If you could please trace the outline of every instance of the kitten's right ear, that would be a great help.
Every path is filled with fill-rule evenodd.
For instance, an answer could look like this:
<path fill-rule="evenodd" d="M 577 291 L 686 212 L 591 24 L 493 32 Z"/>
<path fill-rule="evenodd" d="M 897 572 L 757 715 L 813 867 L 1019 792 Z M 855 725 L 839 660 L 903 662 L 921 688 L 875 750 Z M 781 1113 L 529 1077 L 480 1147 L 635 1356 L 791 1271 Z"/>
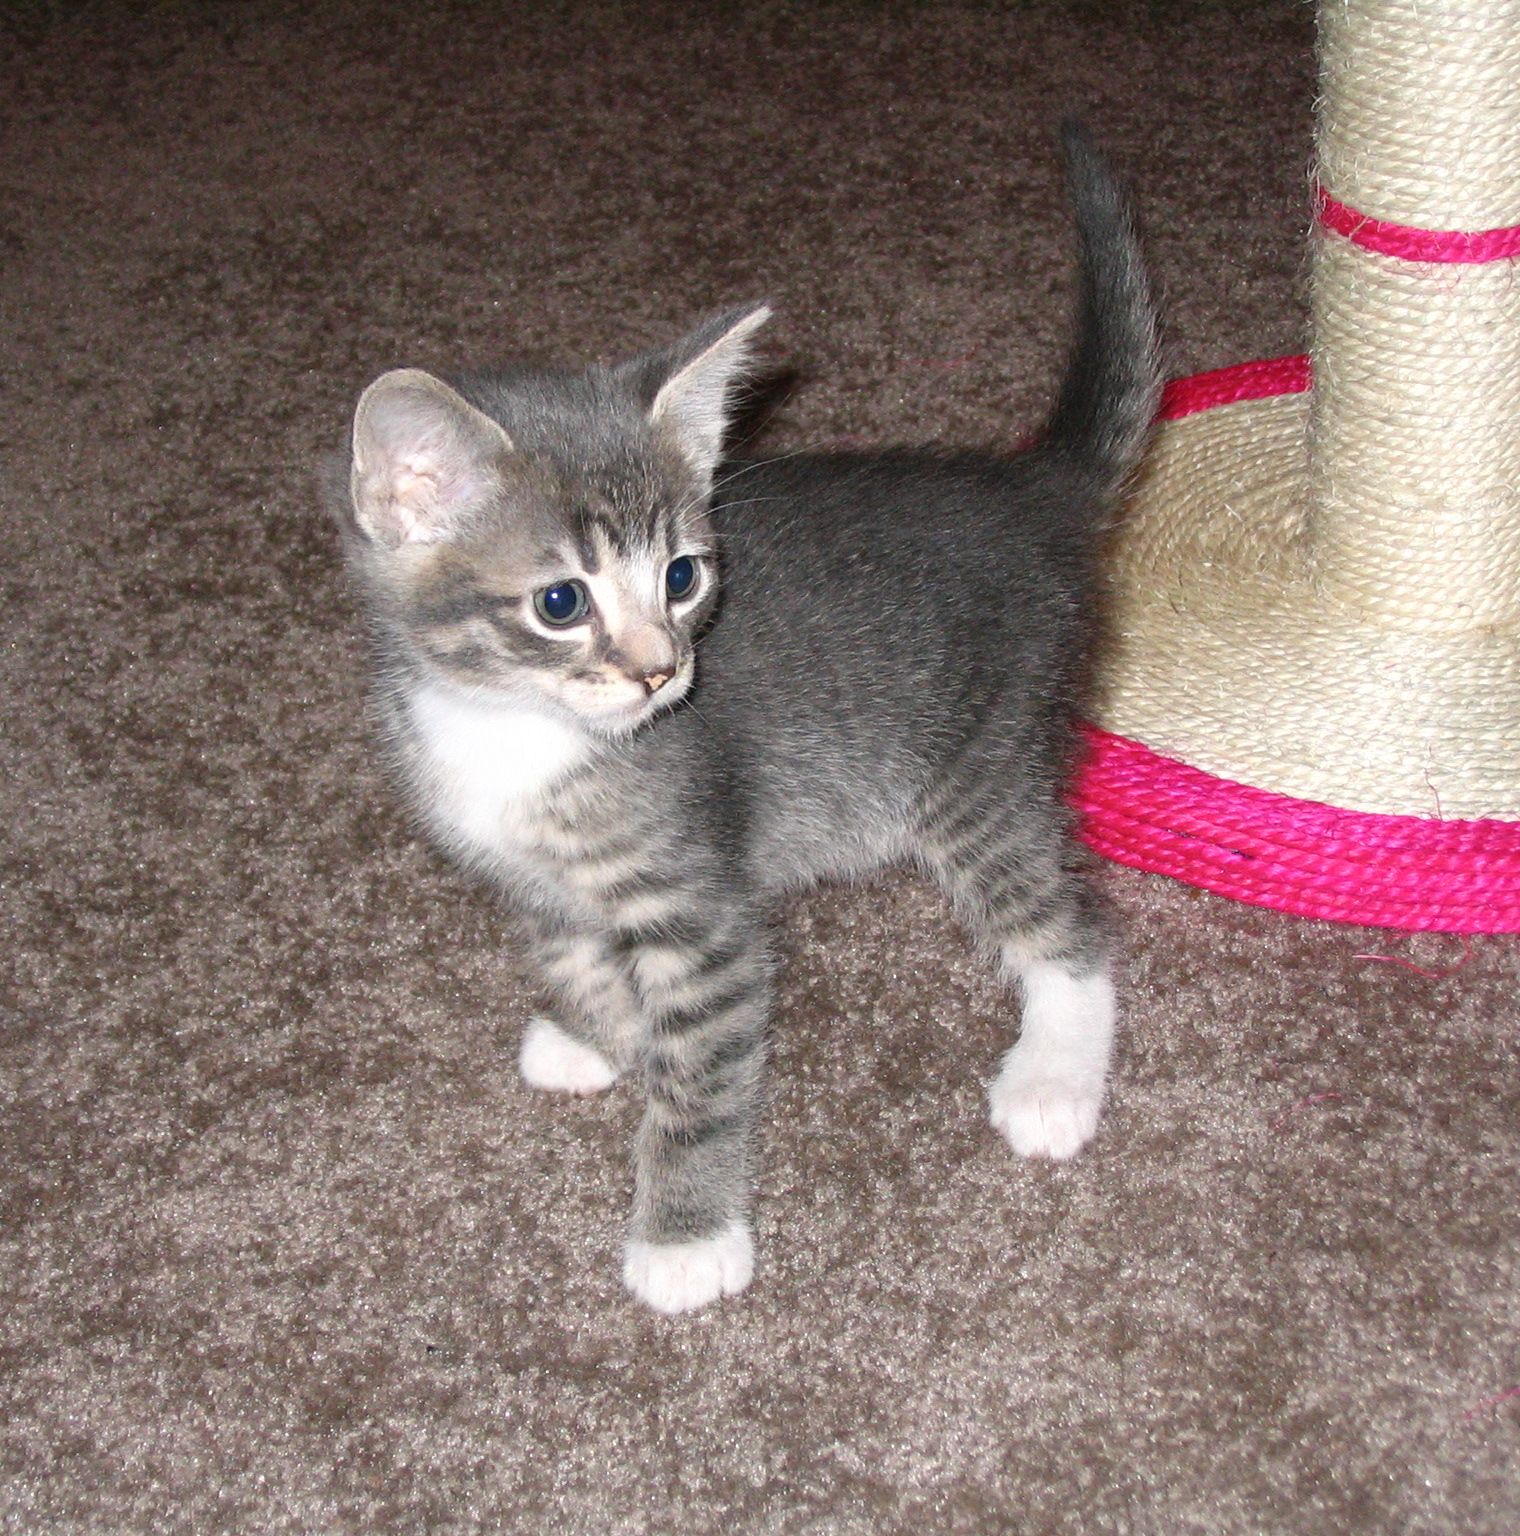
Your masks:
<path fill-rule="evenodd" d="M 512 442 L 503 428 L 439 380 L 422 370 L 406 369 L 387 372 L 368 387 L 359 400 L 353 424 L 350 490 L 356 521 L 365 535 L 387 546 L 443 540 L 500 490 L 502 458 L 512 452 Z"/>

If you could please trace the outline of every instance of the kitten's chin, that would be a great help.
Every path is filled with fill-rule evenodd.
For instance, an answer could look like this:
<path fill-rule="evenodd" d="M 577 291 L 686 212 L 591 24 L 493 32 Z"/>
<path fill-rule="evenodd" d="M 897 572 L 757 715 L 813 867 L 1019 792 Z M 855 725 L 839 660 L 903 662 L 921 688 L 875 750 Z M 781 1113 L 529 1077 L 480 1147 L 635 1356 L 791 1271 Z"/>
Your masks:
<path fill-rule="evenodd" d="M 674 678 L 653 695 L 635 698 L 620 706 L 593 713 L 582 714 L 580 718 L 590 730 L 612 740 L 625 739 L 662 714 L 679 704 L 689 690 L 691 678 L 689 673 Z"/>

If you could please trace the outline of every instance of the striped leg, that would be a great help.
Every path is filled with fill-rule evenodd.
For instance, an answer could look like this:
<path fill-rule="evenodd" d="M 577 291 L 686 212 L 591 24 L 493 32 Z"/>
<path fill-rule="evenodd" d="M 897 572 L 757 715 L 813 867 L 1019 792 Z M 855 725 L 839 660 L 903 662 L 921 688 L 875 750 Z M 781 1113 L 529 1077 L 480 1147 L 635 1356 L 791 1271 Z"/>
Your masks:
<path fill-rule="evenodd" d="M 650 1034 L 643 1059 L 647 1106 L 635 1147 L 636 1194 L 631 1233 L 625 1252 L 624 1282 L 645 1303 L 666 1313 L 684 1312 L 746 1288 L 753 1273 L 753 1249 L 748 1220 L 754 1132 L 762 1086 L 765 1031 L 770 999 L 770 967 L 757 927 L 746 913 L 687 910 L 622 935 L 633 979 L 649 1019 Z"/>
<path fill-rule="evenodd" d="M 520 1074 L 530 1086 L 547 1091 L 586 1095 L 608 1089 L 619 1075 L 620 1068 L 635 1057 L 643 1031 L 642 1012 L 625 968 L 604 937 L 545 929 L 536 934 L 535 948 L 541 971 L 560 996 L 559 1018 L 534 1017 L 525 1031 L 519 1057 Z"/>
<path fill-rule="evenodd" d="M 1020 1038 L 1005 1055 L 989 1093 L 992 1122 L 1019 1154 L 1064 1159 L 1074 1156 L 1094 1135 L 1104 1096 L 1115 1028 L 1115 1008 L 1103 921 L 1058 812 L 1012 816 L 989 797 L 972 795 L 925 826 L 923 856 L 975 934 L 997 957 L 1004 975 L 1021 989 L 1023 1004 Z"/>
<path fill-rule="evenodd" d="M 626 954 L 606 923 L 569 919 L 529 907 L 520 913 L 541 973 L 559 997 L 557 1016 L 533 1018 L 524 1035 L 519 1062 L 522 1077 L 532 1086 L 551 1091 L 588 1095 L 605 1089 L 640 1059 L 648 1024 L 626 963 Z M 585 785 L 571 784 L 554 800 L 540 808 L 538 832 L 557 865 L 556 880 L 584 913 L 634 911 L 642 900 L 660 902 L 660 886 L 648 873 L 648 843 L 638 827 L 606 821 L 592 780 Z"/>

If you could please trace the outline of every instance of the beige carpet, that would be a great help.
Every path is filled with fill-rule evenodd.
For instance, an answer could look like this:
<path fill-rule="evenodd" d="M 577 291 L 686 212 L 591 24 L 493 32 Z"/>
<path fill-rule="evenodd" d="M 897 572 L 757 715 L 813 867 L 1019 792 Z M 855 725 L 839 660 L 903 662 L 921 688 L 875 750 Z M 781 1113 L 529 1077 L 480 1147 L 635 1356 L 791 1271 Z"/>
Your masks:
<path fill-rule="evenodd" d="M 677 1323 L 635 1309 L 616 1282 L 634 1098 L 552 1103 L 518 1086 L 512 1058 L 530 997 L 494 906 L 419 844 L 378 776 L 365 732 L 356 626 L 312 480 L 359 387 L 394 363 L 442 368 L 534 350 L 609 357 L 664 338 L 722 303 L 769 295 L 781 309 L 768 356 L 801 376 L 760 446 L 904 440 L 1014 444 L 1040 419 L 1065 335 L 1070 246 L 1050 125 L 1077 104 L 1139 191 L 1178 373 L 1301 348 L 1313 13 L 1302 3 L 566 5 L 51 4 L 6 8 L 0 120 L 0 731 L 5 840 L 0 918 L 0 1528 L 7 1532 L 1040 1533 L 1508 1533 L 1520 1528 L 1518 944 L 1349 930 L 1271 916 L 1119 869 L 1104 875 L 1127 928 L 1122 1052 L 1104 1131 L 1072 1167 L 1020 1166 L 984 1123 L 982 1085 L 1010 1032 L 1009 1009 L 928 887 L 906 877 L 817 893 L 777 916 L 786 965 L 758 1209 L 763 1267 L 746 1299 Z"/>

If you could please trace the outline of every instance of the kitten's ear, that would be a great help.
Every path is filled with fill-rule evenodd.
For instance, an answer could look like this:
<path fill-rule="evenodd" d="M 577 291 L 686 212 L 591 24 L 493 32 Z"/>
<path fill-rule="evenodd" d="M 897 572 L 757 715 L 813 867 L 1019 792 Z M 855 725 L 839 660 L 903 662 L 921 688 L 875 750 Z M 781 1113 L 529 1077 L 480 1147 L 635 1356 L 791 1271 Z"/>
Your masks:
<path fill-rule="evenodd" d="M 703 325 L 682 341 L 641 364 L 642 383 L 652 393 L 648 417 L 655 426 L 671 433 L 675 445 L 704 479 L 710 476 L 718 459 L 729 420 L 728 401 L 730 389 L 749 367 L 753 333 L 771 317 L 769 305 L 759 303 L 730 310 Z"/>
<path fill-rule="evenodd" d="M 463 520 L 493 497 L 501 484 L 500 465 L 513 446 L 504 429 L 439 380 L 420 370 L 404 369 L 386 373 L 369 386 L 359 400 L 353 424 L 350 490 L 357 523 L 368 536 L 390 547 L 411 542 L 435 542 L 449 536 Z"/>

